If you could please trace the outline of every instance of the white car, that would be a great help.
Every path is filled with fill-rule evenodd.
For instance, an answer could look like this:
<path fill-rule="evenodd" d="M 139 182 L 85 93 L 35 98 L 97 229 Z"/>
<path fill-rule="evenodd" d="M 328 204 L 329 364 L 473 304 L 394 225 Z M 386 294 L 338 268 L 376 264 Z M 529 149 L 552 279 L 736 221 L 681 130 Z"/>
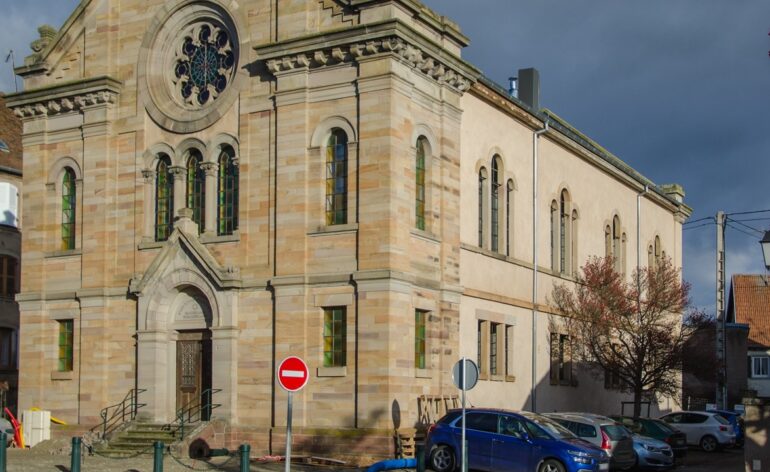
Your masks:
<path fill-rule="evenodd" d="M 699 412 L 682 411 L 669 414 L 659 418 L 687 435 L 687 444 L 699 446 L 706 452 L 712 452 L 722 447 L 729 447 L 734 445 L 736 438 L 734 430 L 732 426 L 728 420 L 716 413 L 697 411 Z"/>

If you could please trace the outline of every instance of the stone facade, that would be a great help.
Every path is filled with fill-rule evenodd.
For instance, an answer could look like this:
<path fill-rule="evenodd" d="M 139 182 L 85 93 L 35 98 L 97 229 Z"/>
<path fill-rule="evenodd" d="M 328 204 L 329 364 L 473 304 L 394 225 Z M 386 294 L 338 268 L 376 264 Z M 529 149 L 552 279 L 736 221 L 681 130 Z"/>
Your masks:
<path fill-rule="evenodd" d="M 537 113 L 497 90 L 459 55 L 468 42 L 456 25 L 413 0 L 365 0 L 133 1 L 83 0 L 52 42 L 17 73 L 24 77 L 26 91 L 8 98 L 24 124 L 24 275 L 20 300 L 23 323 L 21 389 L 23 406 L 39 406 L 70 422 L 96 424 L 101 409 L 121 400 L 131 388 L 141 389 L 142 415 L 155 422 L 173 421 L 186 371 L 177 359 L 187 333 L 203 332 L 203 386 L 216 389 L 214 416 L 230 425 L 225 443 L 251 437 L 257 452 L 279 444 L 287 397 L 274 381 L 276 363 L 290 354 L 302 356 L 311 368 L 310 384 L 294 399 L 294 425 L 305 438 L 323 431 L 355 431 L 346 438 L 385 435 L 395 427 L 417 427 L 430 416 L 417 400 L 456 395 L 449 372 L 460 355 L 478 359 L 477 332 L 482 336 L 482 383 L 469 395 L 474 404 L 527 409 L 536 391 L 538 410 L 615 408 L 623 397 L 585 375 L 565 386 L 549 385 L 548 295 L 554 283 L 567 282 L 585 257 L 605 252 L 605 226 L 620 215 L 627 273 L 634 267 L 637 198 L 641 198 L 641 251 L 663 249 L 681 266 L 681 224 L 690 213 L 678 188 L 658 188 L 552 115 Z M 553 269 L 550 245 L 551 206 L 567 188 L 570 196 L 570 264 Z M 238 180 L 236 229 L 223 232 L 222 153 L 232 152 Z M 172 175 L 174 229 L 168 238 L 158 238 L 159 176 L 166 158 Z M 70 248 L 61 246 L 63 179 L 70 169 L 76 178 L 75 242 Z M 343 362 L 326 362 L 325 308 L 344 312 Z M 190 210 L 187 167 L 194 152 L 202 157 L 203 218 Z M 497 177 L 511 186 L 498 188 L 498 206 L 478 201 L 478 172 L 491 172 L 491 159 L 498 158 Z M 74 321 L 72 367 L 62 370 L 57 340 L 68 319 Z M 424 151 L 424 224 L 416 224 L 417 141 Z M 416 361 L 415 309 L 425 314 L 424 363 Z M 539 141 L 538 200 L 533 204 L 533 139 Z M 504 324 L 499 336 L 499 351 L 489 350 L 490 328 Z M 330 138 L 345 133 L 342 147 L 329 148 Z M 538 288 L 533 304 L 532 283 L 535 266 Z M 497 373 L 491 371 L 490 358 L 500 359 Z M 346 165 L 338 168 L 336 153 L 346 156 Z M 497 208 L 497 229 L 491 227 L 493 207 Z M 547 121 L 554 126 L 534 137 Z M 342 203 L 328 195 L 343 191 Z M 504 358 L 510 371 L 499 374 Z"/>

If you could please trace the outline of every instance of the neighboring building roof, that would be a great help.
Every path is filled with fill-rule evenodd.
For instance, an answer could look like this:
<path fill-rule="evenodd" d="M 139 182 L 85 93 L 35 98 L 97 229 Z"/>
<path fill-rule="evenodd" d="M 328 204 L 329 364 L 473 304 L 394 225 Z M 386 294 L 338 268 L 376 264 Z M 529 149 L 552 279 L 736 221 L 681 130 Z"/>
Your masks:
<path fill-rule="evenodd" d="M 4 94 L 0 93 L 0 140 L 7 145 L 9 153 L 0 149 L 0 173 L 7 172 L 11 172 L 20 175 L 22 168 L 22 141 L 21 143 L 22 127 L 21 120 L 16 116 L 11 109 L 7 108 Z M 1 143 L 0 147 L 5 148 Z"/>
<path fill-rule="evenodd" d="M 728 304 L 728 321 L 749 325 L 748 348 L 770 348 L 770 287 L 766 276 L 741 274 L 743 275 L 733 275 L 730 296 Z"/>

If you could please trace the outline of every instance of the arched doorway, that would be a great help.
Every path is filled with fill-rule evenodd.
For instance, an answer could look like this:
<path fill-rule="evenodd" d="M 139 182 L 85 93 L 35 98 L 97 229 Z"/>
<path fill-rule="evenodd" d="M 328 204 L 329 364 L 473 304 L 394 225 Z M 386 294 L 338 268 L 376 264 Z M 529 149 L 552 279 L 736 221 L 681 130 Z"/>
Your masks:
<path fill-rule="evenodd" d="M 184 411 L 190 421 L 206 421 L 210 419 L 211 409 L 203 407 L 211 402 L 212 374 L 212 338 L 211 334 L 212 318 L 211 307 L 206 296 L 194 287 L 184 287 L 179 290 L 172 305 L 173 319 L 171 327 L 176 333 L 175 403 L 177 412 Z"/>

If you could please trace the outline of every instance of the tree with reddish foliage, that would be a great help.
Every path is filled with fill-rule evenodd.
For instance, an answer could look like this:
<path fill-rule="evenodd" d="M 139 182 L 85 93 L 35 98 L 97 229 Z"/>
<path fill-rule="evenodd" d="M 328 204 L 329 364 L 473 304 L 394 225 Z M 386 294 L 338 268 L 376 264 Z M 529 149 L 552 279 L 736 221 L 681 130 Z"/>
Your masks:
<path fill-rule="evenodd" d="M 655 265 L 635 271 L 630 279 L 615 271 L 613 257 L 593 257 L 582 267 L 574 285 L 557 285 L 552 292 L 553 303 L 563 316 L 562 324 L 572 339 L 573 357 L 605 373 L 611 372 L 619 378 L 623 389 L 632 393 L 634 400 L 633 416 L 639 418 L 643 398 L 678 395 L 681 387 L 681 375 L 685 346 L 704 317 L 702 313 L 692 311 L 685 313 L 689 308 L 689 284 L 682 281 L 680 270 L 674 267 L 669 257 L 663 257 Z"/>

